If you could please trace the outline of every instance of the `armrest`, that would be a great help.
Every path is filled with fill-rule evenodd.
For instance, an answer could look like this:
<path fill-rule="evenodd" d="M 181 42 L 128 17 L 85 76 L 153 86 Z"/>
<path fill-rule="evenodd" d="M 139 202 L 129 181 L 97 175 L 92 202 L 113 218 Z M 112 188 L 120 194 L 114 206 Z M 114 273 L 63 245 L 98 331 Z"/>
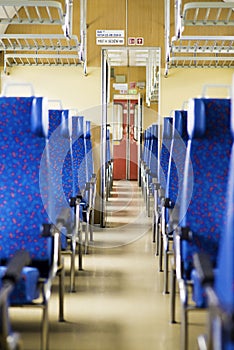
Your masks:
<path fill-rule="evenodd" d="M 17 252 L 16 252 L 12 259 L 11 259 L 9 263 L 6 271 L 5 274 L 2 279 L 3 279 L 4 282 L 8 282 L 9 281 L 15 284 L 20 277 L 22 268 L 30 263 L 30 257 L 28 252 L 26 251 L 19 251 Z"/>
<path fill-rule="evenodd" d="M 193 260 L 194 266 L 198 274 L 198 276 L 201 282 L 202 286 L 204 286 L 208 285 L 212 286 L 214 282 L 214 272 L 213 267 L 208 255 L 204 253 L 195 253 L 193 257 Z"/>

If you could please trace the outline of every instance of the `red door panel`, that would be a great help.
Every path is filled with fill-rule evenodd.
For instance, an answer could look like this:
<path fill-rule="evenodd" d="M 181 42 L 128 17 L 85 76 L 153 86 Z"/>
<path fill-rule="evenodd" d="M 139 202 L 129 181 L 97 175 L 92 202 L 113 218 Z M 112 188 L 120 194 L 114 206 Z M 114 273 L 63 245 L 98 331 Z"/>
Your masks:
<path fill-rule="evenodd" d="M 113 178 L 116 180 L 126 179 L 129 180 L 137 180 L 138 176 L 138 146 L 137 142 L 134 138 L 134 129 L 135 107 L 139 100 L 135 100 L 114 100 L 114 103 L 122 105 L 123 114 L 122 123 L 122 138 L 119 143 L 113 146 Z"/>

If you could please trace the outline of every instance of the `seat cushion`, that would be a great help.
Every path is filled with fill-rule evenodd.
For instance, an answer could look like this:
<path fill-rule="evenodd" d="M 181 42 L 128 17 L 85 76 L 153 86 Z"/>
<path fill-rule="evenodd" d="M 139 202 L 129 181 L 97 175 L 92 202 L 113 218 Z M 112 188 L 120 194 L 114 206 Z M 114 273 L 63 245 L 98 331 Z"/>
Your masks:
<path fill-rule="evenodd" d="M 10 296 L 10 305 L 15 305 L 30 304 L 31 302 L 39 297 L 38 282 L 39 276 L 39 272 L 36 268 L 28 267 L 24 267 L 22 270 L 20 279 L 16 284 Z M 0 288 L 2 285 L 2 279 L 5 274 L 7 267 L 5 266 L 0 266 Z"/>
<path fill-rule="evenodd" d="M 196 306 L 202 308 L 207 307 L 207 298 L 205 290 L 201 284 L 198 275 L 197 271 L 194 268 L 191 273 L 191 277 L 193 284 L 193 289 L 192 300 L 195 302 Z M 217 269 L 214 269 L 214 276 L 218 275 L 217 274 Z"/>

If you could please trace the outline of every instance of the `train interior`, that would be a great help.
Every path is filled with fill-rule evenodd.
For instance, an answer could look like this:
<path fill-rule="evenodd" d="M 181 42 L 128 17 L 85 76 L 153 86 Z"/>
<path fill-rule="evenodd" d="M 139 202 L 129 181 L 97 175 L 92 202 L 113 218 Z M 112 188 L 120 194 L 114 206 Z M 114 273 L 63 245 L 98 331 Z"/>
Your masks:
<path fill-rule="evenodd" d="M 137 0 L 82 0 L 36 1 L 5 0 L 0 2 L 0 59 L 1 81 L 0 110 L 0 197 L 1 220 L 0 239 L 0 349 L 5 350 L 134 350 L 196 350 L 234 350 L 234 306 L 234 213 L 233 150 L 234 127 L 234 2 L 229 1 Z"/>

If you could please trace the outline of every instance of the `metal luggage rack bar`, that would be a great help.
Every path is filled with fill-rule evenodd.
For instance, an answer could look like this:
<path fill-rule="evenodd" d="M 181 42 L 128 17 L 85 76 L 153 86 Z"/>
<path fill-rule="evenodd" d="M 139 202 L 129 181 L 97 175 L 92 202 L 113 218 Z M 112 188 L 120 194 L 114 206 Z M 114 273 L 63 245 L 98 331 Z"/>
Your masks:
<path fill-rule="evenodd" d="M 172 41 L 171 46 L 170 58 L 168 62 L 168 66 L 167 69 L 174 67 L 180 68 L 184 67 L 189 68 L 210 68 L 214 67 L 227 68 L 234 68 L 234 37 L 222 37 L 222 40 L 218 37 L 203 37 L 189 36 L 187 37 L 182 37 L 176 41 L 176 39 Z"/>
<path fill-rule="evenodd" d="M 234 36 L 227 37 L 205 36 L 204 37 L 198 36 L 186 36 L 176 40 L 172 39 L 170 50 L 171 51 L 171 55 L 190 54 L 196 55 L 209 54 L 213 56 L 214 54 L 219 55 L 225 54 L 228 58 L 230 55 L 234 56 Z"/>
<path fill-rule="evenodd" d="M 62 35 L 44 34 L 46 35 L 4 34 L 0 36 L 0 50 L 4 52 L 4 72 L 7 73 L 7 67 L 11 67 L 19 65 L 60 65 L 64 66 L 71 65 L 76 66 L 84 63 L 80 60 L 80 45 L 77 36 L 73 35 L 70 39 L 66 38 Z"/>
<path fill-rule="evenodd" d="M 62 51 L 75 52 L 79 53 L 80 45 L 77 36 L 72 35 L 70 39 L 63 36 L 65 35 L 47 34 L 42 34 L 44 35 L 39 34 L 35 35 L 36 34 L 2 34 L 0 37 L 0 50 L 5 52 L 8 51 L 28 51 L 32 52 L 45 51 Z"/>
<path fill-rule="evenodd" d="M 215 57 L 217 56 L 211 57 L 204 57 L 190 56 L 192 57 L 185 56 L 181 56 L 179 57 L 172 57 L 168 68 L 234 68 L 234 57 L 228 57 L 224 56 L 222 57 Z"/>
<path fill-rule="evenodd" d="M 5 71 L 6 67 L 21 66 L 77 66 L 81 64 L 81 63 L 78 56 L 74 54 L 69 55 L 65 54 L 59 54 L 61 53 L 57 54 L 5 54 L 4 59 L 4 69 Z"/>
<path fill-rule="evenodd" d="M 234 6 L 234 2 L 230 2 L 226 3 L 220 1 L 218 2 L 194 2 L 185 4 L 182 15 L 182 26 L 207 25 L 215 25 L 215 26 L 219 25 L 223 26 L 224 25 L 234 25 L 234 12 L 233 10 Z"/>
<path fill-rule="evenodd" d="M 58 1 L 17 1 L 3 0 L 0 4 L 0 23 L 3 24 L 49 24 L 64 25 L 65 21 L 65 15 L 63 9 L 61 5 Z"/>

